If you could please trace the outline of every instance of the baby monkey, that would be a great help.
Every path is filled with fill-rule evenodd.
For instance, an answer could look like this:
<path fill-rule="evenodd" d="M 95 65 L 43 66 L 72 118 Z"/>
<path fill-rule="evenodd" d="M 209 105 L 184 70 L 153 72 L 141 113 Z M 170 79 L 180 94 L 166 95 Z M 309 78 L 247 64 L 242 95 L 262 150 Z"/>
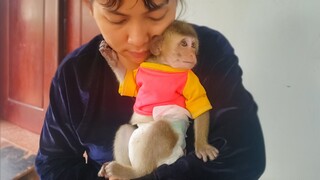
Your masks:
<path fill-rule="evenodd" d="M 197 77 L 191 70 L 197 63 L 196 56 L 199 44 L 196 33 L 192 26 L 185 22 L 176 20 L 167 28 L 163 34 L 153 37 L 150 44 L 150 56 L 145 62 L 141 63 L 140 67 L 133 71 L 126 70 L 118 60 L 117 54 L 103 41 L 100 46 L 100 51 L 115 74 L 120 84 L 119 91 L 120 95 L 136 97 L 136 101 L 134 107 L 134 112 L 130 121 L 131 125 L 124 125 L 120 127 L 116 134 L 114 145 L 114 155 L 115 161 L 105 163 L 97 175 L 108 178 L 129 179 L 137 178 L 145 175 L 151 173 L 154 169 L 163 164 L 171 164 L 184 154 L 185 142 L 185 134 L 188 127 L 188 117 L 194 119 L 195 143 L 195 150 L 196 156 L 206 162 L 208 159 L 213 160 L 218 156 L 219 151 L 208 143 L 209 119 L 209 111 L 212 107 L 206 95 L 205 90 Z M 137 130 L 132 125 L 137 125 Z"/>

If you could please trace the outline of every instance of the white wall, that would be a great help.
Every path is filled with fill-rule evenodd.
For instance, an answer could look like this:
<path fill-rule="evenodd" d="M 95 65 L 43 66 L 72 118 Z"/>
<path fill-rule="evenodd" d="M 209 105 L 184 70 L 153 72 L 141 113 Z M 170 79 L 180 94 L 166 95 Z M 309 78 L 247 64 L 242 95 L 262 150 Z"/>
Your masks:
<path fill-rule="evenodd" d="M 188 5 L 186 14 L 182 18 L 194 23 L 211 27 L 220 31 L 226 36 L 234 47 L 240 60 L 240 64 L 244 72 L 243 79 L 247 88 L 253 95 L 259 106 L 259 115 L 264 133 L 267 156 L 267 168 L 261 180 L 315 180 L 320 179 L 320 9 L 320 0 L 186 0 Z"/>

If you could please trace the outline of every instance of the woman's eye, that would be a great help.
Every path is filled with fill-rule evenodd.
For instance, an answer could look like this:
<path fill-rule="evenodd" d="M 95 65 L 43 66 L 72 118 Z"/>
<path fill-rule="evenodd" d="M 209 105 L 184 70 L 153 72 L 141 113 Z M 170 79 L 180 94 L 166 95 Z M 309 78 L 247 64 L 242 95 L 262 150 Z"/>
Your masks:
<path fill-rule="evenodd" d="M 108 19 L 109 22 L 113 24 L 123 24 L 126 20 L 127 19 L 120 20 L 114 21 L 116 20 L 110 20 Z"/>
<path fill-rule="evenodd" d="M 162 20 L 165 16 L 167 14 L 165 14 L 159 17 L 149 17 L 150 19 L 154 21 L 158 21 Z"/>
<path fill-rule="evenodd" d="M 115 17 L 105 16 L 105 19 L 112 24 L 124 24 L 122 23 L 126 22 L 127 18 L 119 17 Z"/>
<path fill-rule="evenodd" d="M 128 17 L 120 15 L 114 14 L 116 13 L 111 13 L 107 11 L 104 13 L 104 17 L 109 23 L 114 24 L 121 24 L 127 21 Z"/>
<path fill-rule="evenodd" d="M 161 9 L 156 11 L 151 12 L 148 16 L 148 18 L 154 21 L 159 21 L 165 18 L 167 14 L 167 11 L 169 10 L 165 9 Z"/>

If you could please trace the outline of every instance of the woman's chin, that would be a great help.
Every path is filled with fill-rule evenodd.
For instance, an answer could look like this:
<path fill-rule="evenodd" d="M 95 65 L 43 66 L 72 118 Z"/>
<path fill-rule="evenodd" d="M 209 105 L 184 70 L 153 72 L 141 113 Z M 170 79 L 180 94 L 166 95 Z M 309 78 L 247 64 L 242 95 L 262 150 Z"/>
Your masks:
<path fill-rule="evenodd" d="M 129 59 L 131 60 L 126 60 L 124 64 L 124 66 L 125 66 L 127 70 L 132 70 L 138 68 L 139 66 L 143 61 L 144 60 L 138 60 L 140 61 Z"/>

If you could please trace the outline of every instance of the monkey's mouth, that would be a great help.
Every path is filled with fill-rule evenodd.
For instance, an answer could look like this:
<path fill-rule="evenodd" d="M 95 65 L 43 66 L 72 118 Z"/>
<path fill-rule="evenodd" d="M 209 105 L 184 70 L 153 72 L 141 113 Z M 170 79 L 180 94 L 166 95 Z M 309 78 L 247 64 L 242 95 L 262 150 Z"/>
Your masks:
<path fill-rule="evenodd" d="M 186 61 L 182 61 L 183 63 L 190 64 L 194 64 L 194 62 Z"/>

